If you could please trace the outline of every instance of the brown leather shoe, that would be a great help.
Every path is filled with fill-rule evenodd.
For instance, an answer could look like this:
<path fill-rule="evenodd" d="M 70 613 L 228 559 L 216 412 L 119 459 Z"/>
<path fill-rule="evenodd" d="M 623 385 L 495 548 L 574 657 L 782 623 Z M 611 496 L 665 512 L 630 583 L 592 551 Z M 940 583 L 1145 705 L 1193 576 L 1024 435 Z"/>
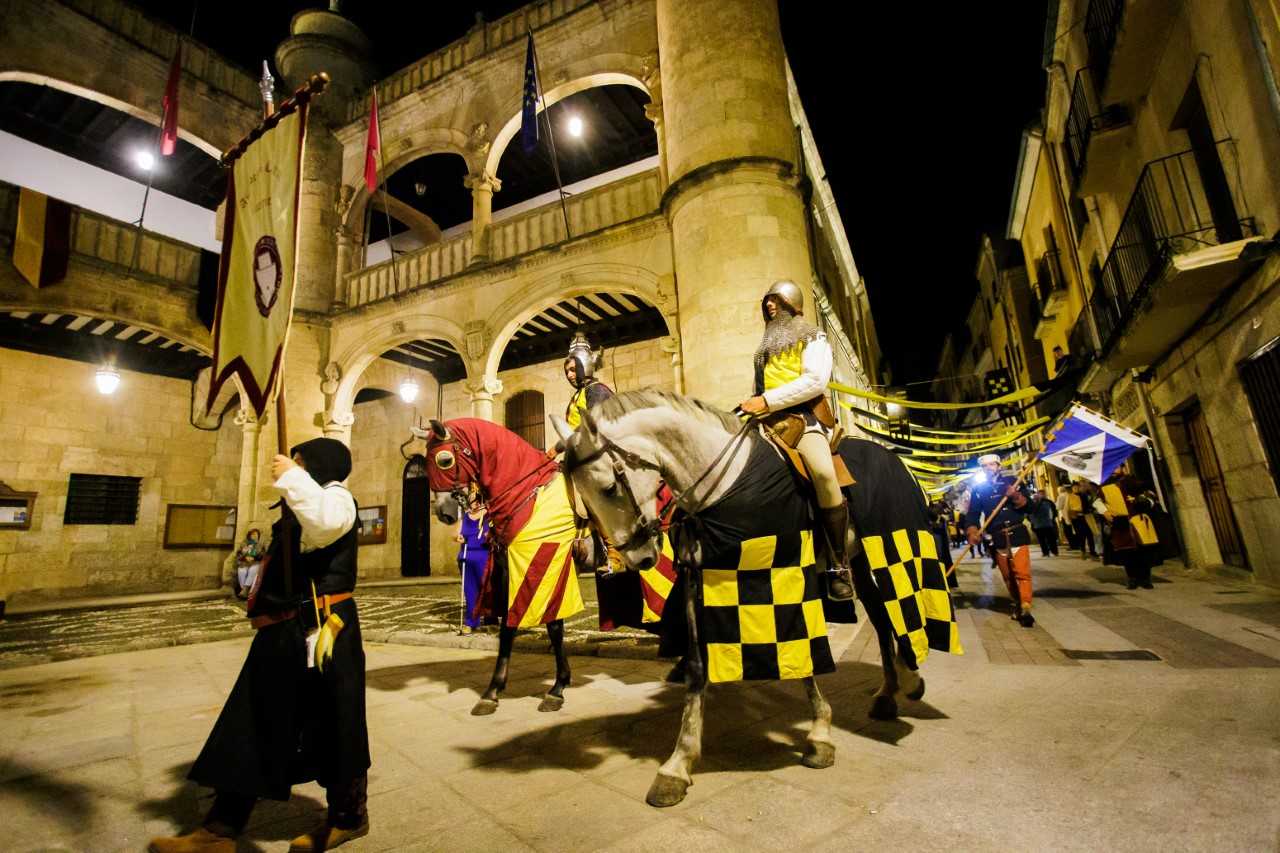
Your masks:
<path fill-rule="evenodd" d="M 321 853 L 339 846 L 351 840 L 362 837 L 368 834 L 370 826 L 367 817 L 360 826 L 353 829 L 344 829 L 332 826 L 326 824 L 310 833 L 299 836 L 290 842 L 290 853 Z"/>
<path fill-rule="evenodd" d="M 235 839 L 215 834 L 204 827 L 200 827 L 187 834 L 174 837 L 160 837 L 151 840 L 148 847 L 149 853 L 235 853 L 236 845 Z"/>
<path fill-rule="evenodd" d="M 827 571 L 827 598 L 836 601 L 851 601 L 854 597 L 854 589 L 852 583 L 852 574 L 849 568 L 840 568 Z"/>

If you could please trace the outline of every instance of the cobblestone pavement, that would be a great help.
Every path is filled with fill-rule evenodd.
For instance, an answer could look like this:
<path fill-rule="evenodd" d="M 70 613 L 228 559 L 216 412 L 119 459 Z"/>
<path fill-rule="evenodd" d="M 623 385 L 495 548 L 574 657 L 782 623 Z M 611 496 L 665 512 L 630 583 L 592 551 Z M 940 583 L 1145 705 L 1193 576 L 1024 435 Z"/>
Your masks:
<path fill-rule="evenodd" d="M 136 650 L 222 640 L 251 634 L 242 603 L 231 598 L 13 616 L 0 621 L 0 668 Z M 443 642 L 464 647 L 496 647 L 494 638 L 483 633 L 472 636 L 458 636 L 461 621 L 458 583 L 370 587 L 359 590 L 358 599 L 363 634 L 372 641 Z M 586 610 L 566 622 L 566 635 L 571 647 L 581 651 L 588 645 L 652 644 L 650 635 L 636 631 L 599 632 L 593 581 L 587 577 L 581 578 Z M 527 632 L 526 646 L 539 644 L 538 632 Z"/>
<path fill-rule="evenodd" d="M 838 671 L 819 680 L 834 710 L 835 766 L 818 772 L 798 764 L 809 717 L 802 690 L 795 684 L 717 685 L 708 696 L 704 747 L 687 800 L 672 809 L 652 810 L 642 799 L 674 741 L 681 712 L 682 689 L 663 683 L 667 665 L 653 660 L 576 656 L 564 710 L 549 715 L 535 710 L 553 672 L 547 656 L 517 654 L 499 711 L 488 718 L 468 715 L 492 667 L 492 651 L 371 641 L 367 647 L 371 833 L 344 851 L 577 851 L 874 849 L 1212 851 L 1276 850 L 1280 833 L 1280 783 L 1280 629 L 1280 594 L 1243 583 L 1215 580 L 1164 566 L 1155 590 L 1125 591 L 1119 569 L 1067 557 L 1035 561 L 1038 625 L 1026 630 L 1011 622 L 1001 583 L 983 562 L 964 564 L 959 626 L 966 655 L 930 655 L 923 701 L 900 700 L 900 719 L 874 722 L 867 715 L 879 675 L 872 632 L 864 626 L 837 644 Z M 209 806 L 209 793 L 184 781 L 242 662 L 248 636 L 0 670 L 0 821 L 4 851 L 141 851 L 149 837 L 191 827 Z M 260 803 L 239 850 L 280 850 L 323 817 L 324 791 L 309 783 L 296 787 L 290 803 Z M 434 617 L 448 638 L 453 589 L 366 590 L 364 607 L 392 638 L 410 633 L 399 626 Z M 181 606 L 168 616 L 117 611 L 118 644 L 138 641 L 142 632 L 195 630 L 207 608 Z M 76 635 L 70 614 L 41 628 L 46 638 Z M 228 605 L 210 605 L 214 626 L 241 618 Z M 105 617 L 80 615 L 88 626 Z"/>

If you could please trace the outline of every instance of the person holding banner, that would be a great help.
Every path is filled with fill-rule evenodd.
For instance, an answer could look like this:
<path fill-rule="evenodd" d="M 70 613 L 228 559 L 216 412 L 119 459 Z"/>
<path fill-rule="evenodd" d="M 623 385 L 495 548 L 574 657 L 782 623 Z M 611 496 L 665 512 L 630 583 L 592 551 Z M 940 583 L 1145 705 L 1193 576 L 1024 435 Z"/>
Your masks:
<path fill-rule="evenodd" d="M 326 790 L 329 811 L 324 825 L 291 841 L 293 853 L 327 850 L 368 833 L 367 774 L 370 763 L 365 706 L 365 660 L 353 590 L 356 582 L 358 519 L 355 501 L 343 484 L 351 470 L 351 452 L 334 439 L 317 438 L 292 448 L 292 459 L 277 454 L 271 468 L 276 486 L 289 510 L 274 524 L 271 546 L 247 609 L 256 633 L 238 678 L 188 778 L 215 791 L 214 801 L 200 828 L 181 836 L 152 839 L 151 853 L 232 853 L 258 799 L 289 800 L 292 785 L 316 779 Z M 290 560 L 284 560 L 283 548 L 290 548 Z"/>
<path fill-rule="evenodd" d="M 1100 508 L 1109 525 L 1109 543 L 1114 557 L 1124 568 L 1127 579 L 1127 589 L 1134 590 L 1138 588 L 1153 589 L 1150 570 L 1161 561 L 1159 555 L 1159 540 L 1150 512 L 1153 506 L 1140 481 L 1120 468 L 1101 488 Z"/>
<path fill-rule="evenodd" d="M 979 458 L 979 462 L 987 476 L 987 482 L 974 486 L 966 520 L 969 543 L 976 546 L 980 540 L 979 529 L 985 519 L 996 563 L 1009 591 L 1012 602 L 1011 616 L 1024 627 L 1032 627 L 1035 622 L 1031 612 L 1032 596 L 1031 558 L 1029 548 L 1031 537 L 1025 521 L 1032 509 L 1028 488 L 1012 478 L 1001 475 L 1000 456 L 991 452 Z"/>

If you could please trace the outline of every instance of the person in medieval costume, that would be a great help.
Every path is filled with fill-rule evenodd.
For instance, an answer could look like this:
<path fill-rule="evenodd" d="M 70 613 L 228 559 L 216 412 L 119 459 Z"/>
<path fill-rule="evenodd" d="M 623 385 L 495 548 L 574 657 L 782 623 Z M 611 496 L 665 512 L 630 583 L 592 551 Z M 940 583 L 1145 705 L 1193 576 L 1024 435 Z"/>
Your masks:
<path fill-rule="evenodd" d="M 1002 474 L 1000 457 L 994 453 L 981 456 L 979 461 L 987 480 L 973 488 L 966 523 L 966 530 L 970 544 L 976 545 L 981 540 L 980 527 L 986 518 L 986 535 L 996 563 L 1012 599 L 1011 617 L 1025 627 L 1032 627 L 1035 622 L 1031 612 L 1033 598 L 1030 549 L 1031 534 L 1025 521 L 1033 510 L 1028 487 L 1017 483 L 1014 478 Z"/>
<path fill-rule="evenodd" d="M 569 352 L 563 363 L 564 375 L 574 391 L 567 404 L 564 417 L 571 429 L 577 429 L 587 411 L 613 395 L 614 391 L 594 375 L 597 365 L 598 353 L 592 350 L 588 338 L 578 331 L 570 345 Z M 553 458 L 563 452 L 563 442 L 558 441 L 547 450 L 547 456 Z"/>
<path fill-rule="evenodd" d="M 754 357 L 754 394 L 737 406 L 746 415 L 759 416 L 790 446 L 799 451 L 813 483 L 820 522 L 828 543 L 831 557 L 827 580 L 828 596 L 839 601 L 853 598 L 852 576 L 848 559 L 846 540 L 849 524 L 847 504 L 839 483 L 830 444 L 836 422 L 825 393 L 833 370 L 833 353 L 824 333 L 803 319 L 803 292 L 793 281 L 777 281 L 760 302 L 766 330 Z"/>
<path fill-rule="evenodd" d="M 323 851 L 369 833 L 366 804 L 367 774 L 370 763 L 365 707 L 365 660 L 353 590 L 356 582 L 358 521 L 356 502 L 342 483 L 351 471 L 351 453 L 340 441 L 320 437 L 292 448 L 292 459 L 277 454 L 271 468 L 275 484 L 289 510 L 274 525 L 270 549 L 250 598 L 248 613 L 256 633 L 239 676 L 188 778 L 215 791 L 214 803 L 200 827 L 184 836 L 152 839 L 152 853 L 232 853 L 258 798 L 288 800 L 292 784 L 316 780 L 326 789 L 329 810 L 324 825 L 291 841 L 290 851 Z"/>

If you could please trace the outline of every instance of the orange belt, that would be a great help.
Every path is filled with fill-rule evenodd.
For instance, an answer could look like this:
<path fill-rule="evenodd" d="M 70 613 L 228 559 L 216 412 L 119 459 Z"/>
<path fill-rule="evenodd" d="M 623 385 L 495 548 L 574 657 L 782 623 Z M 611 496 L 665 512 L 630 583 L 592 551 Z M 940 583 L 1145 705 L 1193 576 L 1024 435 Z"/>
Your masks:
<path fill-rule="evenodd" d="M 346 592 L 334 594 L 316 596 L 316 602 L 319 607 L 327 611 L 335 604 L 353 597 L 353 592 Z"/>

